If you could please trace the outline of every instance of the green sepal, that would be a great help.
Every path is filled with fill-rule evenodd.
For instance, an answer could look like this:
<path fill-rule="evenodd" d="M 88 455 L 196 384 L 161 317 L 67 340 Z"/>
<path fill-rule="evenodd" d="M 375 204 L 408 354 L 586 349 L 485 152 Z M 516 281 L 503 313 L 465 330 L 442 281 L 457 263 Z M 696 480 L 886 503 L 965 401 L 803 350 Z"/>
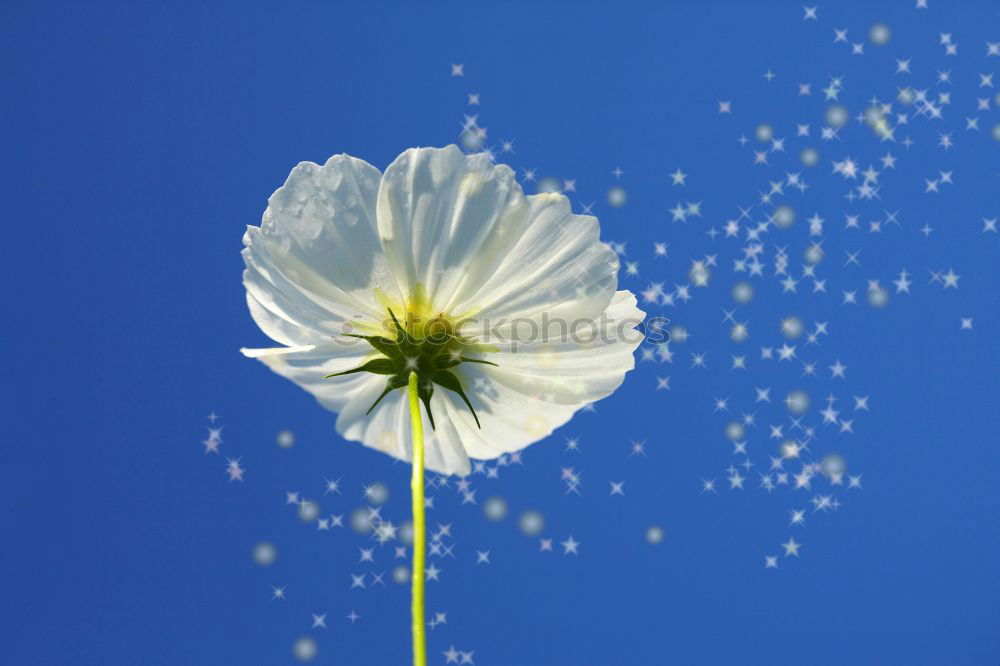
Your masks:
<path fill-rule="evenodd" d="M 446 323 L 444 332 L 418 338 L 402 325 L 392 310 L 388 309 L 396 335 L 395 339 L 377 335 L 365 335 L 349 333 L 343 335 L 367 341 L 382 357 L 372 359 L 357 368 L 327 375 L 328 378 L 363 372 L 389 376 L 386 381 L 385 388 L 365 413 L 370 414 L 386 395 L 392 391 L 407 386 L 410 372 L 415 371 L 418 376 L 418 396 L 427 411 L 432 428 L 436 428 L 431 406 L 435 383 L 459 395 L 474 417 L 477 427 L 481 427 L 478 417 L 457 376 L 448 370 L 464 362 L 500 366 L 492 361 L 461 356 L 460 350 L 473 343 L 452 333 Z"/>
<path fill-rule="evenodd" d="M 484 364 L 491 365 L 495 367 L 499 367 L 498 363 L 487 361 L 487 360 L 468 358 L 470 357 L 460 357 L 460 362 L 467 362 Z"/>
<path fill-rule="evenodd" d="M 435 359 L 435 364 L 437 369 L 442 370 L 448 369 L 457 366 L 464 362 L 485 364 L 500 367 L 496 363 L 480 359 L 476 359 L 460 356 L 441 355 Z"/>
<path fill-rule="evenodd" d="M 398 375 L 394 375 L 387 380 L 385 389 L 368 409 L 366 415 L 371 413 L 371 412 L 387 394 L 396 389 L 405 387 L 408 383 L 407 378 Z"/>
<path fill-rule="evenodd" d="M 392 360 L 385 358 L 375 358 L 354 369 L 348 370 L 327 375 L 323 378 L 328 378 L 361 372 L 370 372 L 375 374 L 388 375 L 395 374 L 396 371 Z"/>
<path fill-rule="evenodd" d="M 419 351 L 417 341 L 400 323 L 391 309 L 387 309 L 391 318 L 397 333 L 397 338 L 394 342 L 399 354 L 404 357 L 411 357 L 416 355 Z"/>
<path fill-rule="evenodd" d="M 437 370 L 442 370 L 457 366 L 461 363 L 461 356 L 454 356 L 450 354 L 441 354 L 434 359 L 434 365 Z"/>
<path fill-rule="evenodd" d="M 477 415 L 460 382 L 454 374 L 445 370 L 436 372 L 433 376 L 433 381 L 446 389 L 458 394 L 463 400 L 473 415 L 478 427 L 482 429 Z"/>
<path fill-rule="evenodd" d="M 394 360 L 402 359 L 402 354 L 399 345 L 396 341 L 380 336 L 369 336 L 354 334 L 344 334 L 344 335 L 365 340 L 377 351 Z"/>
<path fill-rule="evenodd" d="M 418 396 L 423 403 L 427 412 L 432 428 L 432 430 L 436 430 L 436 428 L 430 402 L 433 392 L 433 382 L 418 382 Z"/>

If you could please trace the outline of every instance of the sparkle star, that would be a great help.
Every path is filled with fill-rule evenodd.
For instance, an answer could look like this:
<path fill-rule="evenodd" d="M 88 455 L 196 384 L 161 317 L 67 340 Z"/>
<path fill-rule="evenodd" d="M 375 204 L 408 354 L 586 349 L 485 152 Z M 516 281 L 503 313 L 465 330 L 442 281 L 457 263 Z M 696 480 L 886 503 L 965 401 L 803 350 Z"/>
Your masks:
<path fill-rule="evenodd" d="M 210 436 L 201 442 L 205 448 L 204 454 L 212 453 L 219 454 L 219 446 L 222 440 L 217 438 Z"/>
<path fill-rule="evenodd" d="M 950 288 L 958 289 L 958 280 L 962 277 L 954 273 L 953 269 L 949 268 L 948 272 L 940 277 L 943 282 L 943 286 L 945 289 Z"/>
<path fill-rule="evenodd" d="M 911 293 L 909 288 L 912 283 L 908 278 L 909 275 L 904 268 L 899 274 L 899 278 L 892 283 L 896 286 L 896 293 Z"/>
<path fill-rule="evenodd" d="M 230 458 L 227 465 L 227 472 L 230 482 L 237 481 L 243 482 L 246 469 L 242 467 L 239 460 Z"/>
<path fill-rule="evenodd" d="M 567 540 L 560 542 L 564 550 L 564 555 L 572 554 L 577 555 L 578 553 L 578 549 L 582 542 L 576 542 L 571 534 Z"/>

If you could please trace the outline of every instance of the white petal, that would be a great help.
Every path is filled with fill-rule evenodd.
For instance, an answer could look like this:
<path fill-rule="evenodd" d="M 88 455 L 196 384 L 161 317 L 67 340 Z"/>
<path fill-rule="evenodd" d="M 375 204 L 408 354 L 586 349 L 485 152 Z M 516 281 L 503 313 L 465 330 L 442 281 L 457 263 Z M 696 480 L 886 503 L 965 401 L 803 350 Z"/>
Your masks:
<path fill-rule="evenodd" d="M 384 377 L 376 377 L 367 373 L 361 373 L 325 379 L 327 375 L 359 367 L 372 355 L 372 349 L 366 342 L 352 338 L 340 338 L 317 345 L 304 345 L 293 347 L 262 349 L 241 349 L 245 356 L 258 359 L 276 373 L 289 379 L 313 395 L 325 407 L 333 411 L 339 411 L 373 379 L 379 379 L 384 385 Z"/>
<path fill-rule="evenodd" d="M 643 338 L 635 328 L 645 315 L 636 308 L 636 299 L 629 291 L 619 291 L 615 296 L 603 319 L 615 323 L 591 344 L 581 345 L 571 341 L 555 345 L 539 344 L 506 349 L 486 356 L 500 367 L 465 363 L 457 369 L 483 428 L 478 429 L 471 414 L 458 395 L 437 389 L 431 402 L 436 414 L 443 407 L 470 457 L 488 459 L 523 448 L 549 435 L 553 430 L 567 422 L 577 410 L 614 392 L 622 382 L 626 373 L 634 367 L 634 351 Z"/>
<path fill-rule="evenodd" d="M 383 399 L 370 415 L 366 413 L 385 388 L 385 377 L 378 377 L 353 395 L 349 403 L 343 408 L 337 421 L 337 430 L 345 438 L 359 442 L 394 457 L 408 462 L 412 460 L 412 445 L 409 409 L 406 388 L 395 389 Z M 438 419 L 438 411 L 434 411 L 438 430 L 433 430 L 422 406 L 425 453 L 425 467 L 429 470 L 445 474 L 467 475 L 470 470 L 469 460 L 455 429 L 446 420 Z"/>
<path fill-rule="evenodd" d="M 456 307 L 457 312 L 474 312 L 475 321 L 465 330 L 471 333 L 487 325 L 495 327 L 499 322 L 521 319 L 523 327 L 532 321 L 537 328 L 544 322 L 561 320 L 570 323 L 578 319 L 594 320 L 606 309 L 616 289 L 619 263 L 616 253 L 599 240 L 599 226 L 596 218 L 572 214 L 568 198 L 559 194 L 540 194 L 529 197 L 529 223 L 524 232 L 498 265 L 489 269 L 488 276 L 474 293 L 465 294 L 466 300 Z M 472 270 L 476 270 L 477 260 L 471 259 Z"/>
<path fill-rule="evenodd" d="M 470 383 L 466 392 L 475 409 L 482 428 L 478 427 L 470 411 L 457 395 L 441 389 L 435 390 L 431 403 L 439 423 L 445 419 L 439 415 L 444 412 L 447 422 L 455 429 L 455 437 L 459 440 L 470 457 L 480 459 L 494 459 L 503 454 L 519 450 L 545 438 L 556 428 L 566 423 L 583 404 L 554 404 L 500 384 L 476 388 Z"/>
<path fill-rule="evenodd" d="M 381 289 L 393 297 L 398 297 L 379 242 L 375 217 L 375 207 L 380 178 L 378 170 L 363 161 L 344 155 L 333 156 L 323 167 L 306 161 L 294 168 L 283 186 L 272 195 L 260 228 L 249 227 L 244 237 L 245 283 L 252 315 L 265 333 L 277 341 L 287 345 L 316 344 L 343 332 L 343 324 L 359 317 L 381 320 L 382 308 L 376 296 L 376 289 Z"/>
<path fill-rule="evenodd" d="M 413 299 L 422 290 L 434 307 L 450 313 L 457 298 L 463 300 L 462 294 L 475 293 L 519 240 L 527 227 L 529 207 L 512 170 L 506 166 L 494 165 L 483 154 L 467 156 L 454 145 L 442 149 L 424 148 L 407 150 L 386 169 L 379 192 L 377 208 L 378 227 L 386 256 L 395 273 L 401 291 Z"/>
<path fill-rule="evenodd" d="M 646 315 L 637 308 L 635 295 L 628 291 L 617 291 L 605 312 L 575 329 L 567 328 L 565 337 L 556 325 L 549 328 L 550 338 L 537 336 L 529 340 L 504 342 L 494 338 L 491 342 L 499 351 L 483 355 L 485 359 L 497 363 L 498 367 L 480 365 L 476 366 L 494 382 L 517 389 L 527 394 L 543 396 L 545 400 L 556 403 L 581 405 L 601 399 L 615 391 L 623 381 L 625 373 L 634 368 L 634 351 L 643 340 L 643 334 L 637 329 Z"/>

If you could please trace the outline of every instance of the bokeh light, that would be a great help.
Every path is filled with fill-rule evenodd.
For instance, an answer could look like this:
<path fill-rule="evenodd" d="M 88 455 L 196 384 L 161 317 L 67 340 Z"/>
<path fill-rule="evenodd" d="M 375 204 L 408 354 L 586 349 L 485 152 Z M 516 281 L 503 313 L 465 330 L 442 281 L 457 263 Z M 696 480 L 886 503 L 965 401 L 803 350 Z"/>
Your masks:
<path fill-rule="evenodd" d="M 734 285 L 732 292 L 732 296 L 735 301 L 739 303 L 747 303 L 752 300 L 754 291 L 752 285 L 746 282 L 739 282 Z"/>
<path fill-rule="evenodd" d="M 869 38 L 872 43 L 880 46 L 888 43 L 891 37 L 891 31 L 885 24 L 877 23 L 872 26 L 869 32 Z"/>
<path fill-rule="evenodd" d="M 484 515 L 490 520 L 496 522 L 502 520 L 507 516 L 508 508 L 506 501 L 502 498 L 498 497 L 491 497 L 484 502 L 483 509 Z"/>
<path fill-rule="evenodd" d="M 294 642 L 292 650 L 294 657 L 301 662 L 308 662 L 314 660 L 318 652 L 318 647 L 316 642 L 312 637 L 304 636 L 299 638 Z"/>
<path fill-rule="evenodd" d="M 519 519 L 519 528 L 525 535 L 534 536 L 541 533 L 544 528 L 544 519 L 541 513 L 535 510 L 529 510 L 522 513 Z"/>
<path fill-rule="evenodd" d="M 794 223 L 796 218 L 794 209 L 790 206 L 786 205 L 781 205 L 776 208 L 772 216 L 772 219 L 777 226 L 781 228 L 788 228 Z"/>
<path fill-rule="evenodd" d="M 793 339 L 800 337 L 804 331 L 804 323 L 799 317 L 791 316 L 781 320 L 781 332 L 786 338 Z"/>
<path fill-rule="evenodd" d="M 274 563 L 277 558 L 277 549 L 271 542 L 259 542 L 254 547 L 252 553 L 255 563 L 261 566 L 269 566 Z"/>
<path fill-rule="evenodd" d="M 311 522 L 316 520 L 319 515 L 320 509 L 317 503 L 311 500 L 302 500 L 298 506 L 298 514 L 300 519 L 304 522 Z"/>
<path fill-rule="evenodd" d="M 626 194 L 623 188 L 616 186 L 609 189 L 607 196 L 608 203 L 612 206 L 617 207 L 623 206 L 626 202 Z"/>
<path fill-rule="evenodd" d="M 295 442 L 295 434 L 289 430 L 281 430 L 276 437 L 276 442 L 279 447 L 287 449 L 293 446 Z"/>
<path fill-rule="evenodd" d="M 785 402 L 786 405 L 789 410 L 794 413 L 803 413 L 808 410 L 810 402 L 808 394 L 802 390 L 792 390 L 787 396 Z"/>
<path fill-rule="evenodd" d="M 842 127 L 848 122 L 849 116 L 847 109 L 841 105 L 833 105 L 827 109 L 826 116 L 825 116 L 827 124 L 837 128 Z"/>

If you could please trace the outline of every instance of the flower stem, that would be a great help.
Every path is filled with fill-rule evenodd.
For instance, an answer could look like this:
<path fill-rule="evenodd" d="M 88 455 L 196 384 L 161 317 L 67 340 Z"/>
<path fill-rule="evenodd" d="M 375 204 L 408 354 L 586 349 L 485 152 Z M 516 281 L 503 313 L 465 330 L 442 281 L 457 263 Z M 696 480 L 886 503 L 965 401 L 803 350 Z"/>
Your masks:
<path fill-rule="evenodd" d="M 418 387 L 418 378 L 416 372 L 411 372 L 408 381 L 408 396 L 411 422 L 412 446 L 412 475 L 411 479 L 413 532 L 412 596 L 411 605 L 414 666 L 426 666 L 425 620 L 424 599 L 424 580 L 426 537 L 424 491 L 424 447 L 422 421 L 419 402 Z"/>

